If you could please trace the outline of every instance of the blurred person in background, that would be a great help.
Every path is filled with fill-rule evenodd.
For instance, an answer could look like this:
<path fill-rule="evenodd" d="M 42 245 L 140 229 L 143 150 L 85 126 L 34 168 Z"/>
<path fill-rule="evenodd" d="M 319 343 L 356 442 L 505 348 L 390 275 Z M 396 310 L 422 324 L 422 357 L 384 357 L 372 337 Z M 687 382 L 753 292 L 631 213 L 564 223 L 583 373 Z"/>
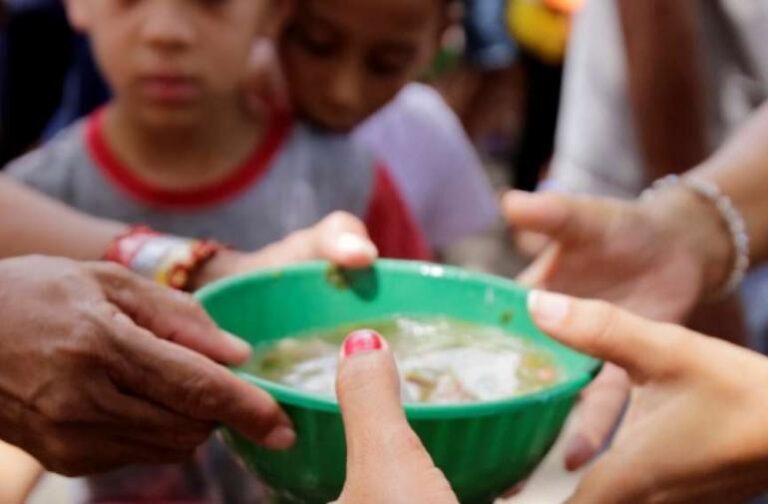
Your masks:
<path fill-rule="evenodd" d="M 760 35 L 768 24 L 768 11 L 764 2 L 649 2 L 589 0 L 575 24 L 567 60 L 563 103 L 552 170 L 542 187 L 570 192 L 598 194 L 634 198 L 652 181 L 667 174 L 684 172 L 707 157 L 762 101 L 768 88 L 768 55 Z M 626 388 L 626 379 L 609 367 L 602 376 L 584 395 L 581 425 L 567 452 L 567 467 L 577 468 L 592 456 L 612 430 L 617 415 L 621 412 L 626 395 L 619 391 Z M 698 330 L 746 345 L 748 334 L 737 295 L 699 309 L 688 322 Z M 749 318 L 768 319 L 750 280 L 744 287 Z"/>

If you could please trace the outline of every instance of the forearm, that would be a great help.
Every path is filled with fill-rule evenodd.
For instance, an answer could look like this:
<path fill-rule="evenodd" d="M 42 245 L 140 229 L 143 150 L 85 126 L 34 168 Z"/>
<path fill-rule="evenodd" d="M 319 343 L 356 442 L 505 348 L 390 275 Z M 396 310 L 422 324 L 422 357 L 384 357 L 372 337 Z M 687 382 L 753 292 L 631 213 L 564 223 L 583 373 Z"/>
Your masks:
<path fill-rule="evenodd" d="M 764 105 L 717 153 L 687 174 L 715 183 L 731 200 L 744 219 L 750 239 L 750 254 L 753 265 L 768 259 L 768 199 L 766 192 L 768 185 L 768 105 Z M 662 190 L 650 202 L 642 203 L 650 215 L 657 220 L 659 226 L 671 229 L 670 235 L 684 241 L 697 259 L 701 268 L 705 294 L 711 294 L 724 285 L 733 267 L 735 249 L 724 219 L 713 204 L 691 191 L 681 186 Z"/>
<path fill-rule="evenodd" d="M 714 182 L 731 198 L 734 204 L 744 217 L 750 239 L 750 250 L 753 263 L 764 262 L 768 257 L 768 104 L 764 104 L 753 116 L 733 137 L 730 141 L 713 156 L 690 173 L 698 177 Z"/>
<path fill-rule="evenodd" d="M 706 91 L 703 65 L 698 45 L 696 10 L 698 3 L 691 0 L 670 1 L 666 0 L 619 0 L 618 4 L 624 37 L 627 60 L 628 89 L 638 141 L 649 181 L 668 174 L 684 172 L 704 160 L 709 152 L 707 144 L 705 102 Z"/>
<path fill-rule="evenodd" d="M 24 187 L 4 176 L 0 175 L 0 258 L 30 254 L 40 254 L 62 256 L 80 260 L 95 260 L 102 257 L 110 242 L 125 229 L 125 225 L 88 216 Z"/>

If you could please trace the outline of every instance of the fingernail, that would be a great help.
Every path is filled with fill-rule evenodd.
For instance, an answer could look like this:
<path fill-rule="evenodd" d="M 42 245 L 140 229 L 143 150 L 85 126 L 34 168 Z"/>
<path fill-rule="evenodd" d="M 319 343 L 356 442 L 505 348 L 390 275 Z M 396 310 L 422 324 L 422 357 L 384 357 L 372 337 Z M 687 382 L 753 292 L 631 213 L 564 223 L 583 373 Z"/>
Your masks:
<path fill-rule="evenodd" d="M 566 317 L 569 311 L 571 302 L 569 298 L 559 294 L 555 294 L 538 290 L 535 290 L 529 293 L 528 302 L 528 308 L 536 323 L 541 326 L 554 327 L 558 326 Z"/>
<path fill-rule="evenodd" d="M 385 349 L 387 345 L 383 337 L 375 331 L 367 329 L 362 329 L 350 333 L 346 338 L 342 346 L 341 353 L 342 358 L 350 356 L 354 354 Z"/>
<path fill-rule="evenodd" d="M 590 442 L 585 436 L 578 434 L 571 439 L 566 448 L 565 461 L 565 468 L 569 471 L 573 471 L 578 469 L 588 462 L 594 456 L 595 450 Z"/>
<path fill-rule="evenodd" d="M 290 448 L 294 443 L 296 439 L 296 433 L 292 428 L 285 426 L 278 426 L 271 431 L 262 441 L 262 445 L 268 449 L 277 450 L 284 450 Z"/>
<path fill-rule="evenodd" d="M 358 235 L 347 232 L 348 233 L 343 233 L 336 239 L 336 247 L 340 253 L 351 255 L 361 254 L 370 257 L 378 257 L 378 251 L 371 241 L 365 239 Z"/>
<path fill-rule="evenodd" d="M 221 332 L 235 350 L 240 353 L 251 353 L 251 346 L 247 342 L 235 335 L 227 331 L 221 331 Z"/>

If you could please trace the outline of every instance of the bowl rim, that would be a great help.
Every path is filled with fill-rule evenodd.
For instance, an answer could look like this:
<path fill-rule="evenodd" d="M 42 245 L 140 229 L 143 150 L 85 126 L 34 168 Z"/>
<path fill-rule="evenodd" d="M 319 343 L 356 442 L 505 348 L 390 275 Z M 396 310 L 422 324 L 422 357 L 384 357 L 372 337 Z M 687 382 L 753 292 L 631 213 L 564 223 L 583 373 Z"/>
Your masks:
<path fill-rule="evenodd" d="M 534 404 L 548 402 L 574 396 L 595 378 L 604 362 L 571 349 L 567 350 L 585 357 L 585 367 L 559 384 L 539 391 L 497 400 L 470 403 L 440 404 L 406 403 L 404 409 L 409 419 L 439 419 L 485 416 L 525 409 Z M 391 259 L 378 259 L 372 267 L 379 270 L 461 280 L 471 280 L 484 283 L 501 290 L 512 290 L 527 296 L 530 290 L 508 279 L 489 274 L 470 271 L 462 268 L 429 262 Z M 270 393 L 279 403 L 317 411 L 340 413 L 339 405 L 335 398 L 300 390 L 261 378 L 233 367 L 231 369 L 236 375 Z M 236 284 L 286 276 L 299 276 L 319 273 L 325 275 L 331 265 L 325 261 L 309 261 L 282 267 L 264 269 L 230 277 L 212 283 L 195 292 L 195 297 L 202 302 L 207 298 L 212 297 Z"/>

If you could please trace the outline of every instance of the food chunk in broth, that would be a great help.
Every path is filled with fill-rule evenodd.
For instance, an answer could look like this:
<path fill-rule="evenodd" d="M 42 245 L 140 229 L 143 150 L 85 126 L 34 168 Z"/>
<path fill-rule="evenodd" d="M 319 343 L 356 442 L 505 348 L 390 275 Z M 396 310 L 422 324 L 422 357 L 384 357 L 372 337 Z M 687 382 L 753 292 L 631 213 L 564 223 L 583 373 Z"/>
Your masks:
<path fill-rule="evenodd" d="M 445 317 L 428 317 L 418 318 L 398 316 L 383 320 L 357 324 L 299 335 L 256 350 L 251 361 L 244 366 L 245 370 L 266 379 L 312 393 L 331 395 L 335 394 L 335 378 L 339 348 L 347 334 L 357 329 L 368 328 L 377 331 L 386 339 L 396 357 L 407 401 L 437 404 L 491 401 L 540 390 L 558 383 L 560 373 L 553 358 L 548 352 L 498 328 L 465 322 Z"/>

